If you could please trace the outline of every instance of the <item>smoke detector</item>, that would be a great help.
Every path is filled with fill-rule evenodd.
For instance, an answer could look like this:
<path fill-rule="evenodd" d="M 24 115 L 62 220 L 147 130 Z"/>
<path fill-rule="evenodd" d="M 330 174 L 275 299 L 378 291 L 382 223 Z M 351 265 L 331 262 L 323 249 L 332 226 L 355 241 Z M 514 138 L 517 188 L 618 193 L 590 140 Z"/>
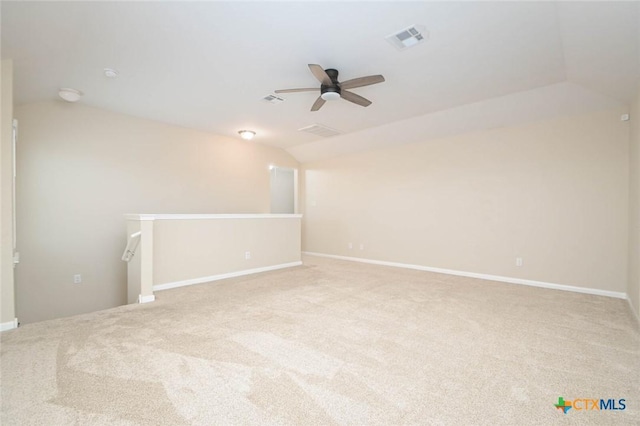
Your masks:
<path fill-rule="evenodd" d="M 105 68 L 104 71 L 104 75 L 108 78 L 116 78 L 119 76 L 119 72 L 117 70 L 110 68 Z"/>

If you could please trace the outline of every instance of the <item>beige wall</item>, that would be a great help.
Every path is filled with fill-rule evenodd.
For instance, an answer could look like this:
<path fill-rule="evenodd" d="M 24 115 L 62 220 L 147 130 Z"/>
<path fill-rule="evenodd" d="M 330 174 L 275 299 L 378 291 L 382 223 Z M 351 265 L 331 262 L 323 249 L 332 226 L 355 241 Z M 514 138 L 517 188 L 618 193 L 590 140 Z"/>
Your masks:
<path fill-rule="evenodd" d="M 154 220 L 153 225 L 153 285 L 161 285 L 231 273 L 245 270 L 268 267 L 301 261 L 301 221 L 300 217 L 284 218 L 262 218 L 179 220 Z M 247 251 L 251 254 L 249 259 L 244 259 Z"/>
<path fill-rule="evenodd" d="M 12 60 L 2 60 L 0 78 L 1 82 L 0 142 L 0 226 L 1 230 L 0 257 L 0 323 L 7 323 L 15 319 L 14 294 L 13 245 L 13 208 L 12 189 L 13 185 L 12 148 L 13 95 L 13 73 Z"/>
<path fill-rule="evenodd" d="M 640 91 L 639 91 L 631 107 L 630 153 L 629 158 L 630 177 L 629 194 L 630 203 L 629 208 L 630 225 L 629 240 L 629 268 L 628 272 L 629 278 L 627 293 L 635 310 L 636 313 L 640 315 Z"/>
<path fill-rule="evenodd" d="M 297 168 L 297 162 L 284 151 L 257 144 L 172 126 L 76 104 L 46 102 L 18 106 L 15 113 L 20 122 L 18 157 L 17 218 L 21 264 L 16 270 L 18 318 L 25 323 L 112 307 L 127 302 L 126 264 L 119 259 L 126 242 L 125 213 L 269 213 L 269 164 Z M 73 284 L 73 274 L 82 274 L 82 284 Z"/>
<path fill-rule="evenodd" d="M 307 251 L 411 264 L 621 292 L 627 289 L 628 181 L 628 153 L 629 123 L 620 121 L 623 108 L 509 128 L 502 128 L 354 155 L 303 165 L 305 192 L 304 198 L 303 249 Z M 524 260 L 522 268 L 515 265 L 516 256 Z"/>

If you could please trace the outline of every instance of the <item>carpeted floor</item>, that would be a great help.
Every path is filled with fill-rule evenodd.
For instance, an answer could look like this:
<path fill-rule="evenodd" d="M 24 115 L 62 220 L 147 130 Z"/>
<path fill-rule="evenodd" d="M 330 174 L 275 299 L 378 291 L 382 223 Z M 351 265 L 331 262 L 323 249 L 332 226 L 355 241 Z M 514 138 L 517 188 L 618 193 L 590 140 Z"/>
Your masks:
<path fill-rule="evenodd" d="M 160 292 L 154 304 L 126 306 L 80 316 L 27 325 L 1 334 L 2 425 L 115 424 L 183 425 L 242 424 L 356 424 L 520 425 L 531 424 L 640 424 L 640 336 L 638 323 L 623 300 L 313 257 L 307 257 L 302 267 Z M 626 410 L 570 410 L 565 414 L 553 406 L 559 399 L 626 399 Z"/>

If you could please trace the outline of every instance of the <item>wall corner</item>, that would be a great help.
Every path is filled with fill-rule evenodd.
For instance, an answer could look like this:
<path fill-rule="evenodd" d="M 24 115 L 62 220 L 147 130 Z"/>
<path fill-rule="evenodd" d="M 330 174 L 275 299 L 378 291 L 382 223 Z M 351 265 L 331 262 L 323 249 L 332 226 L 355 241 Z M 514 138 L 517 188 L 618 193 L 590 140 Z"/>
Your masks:
<path fill-rule="evenodd" d="M 17 326 L 15 303 L 14 272 L 13 254 L 14 250 L 14 236 L 13 169 L 13 62 L 9 59 L 1 61 L 0 82 L 1 103 L 0 108 L 0 229 L 1 233 L 0 244 L 0 323 L 3 330 L 7 327 L 16 328 L 10 324 Z"/>

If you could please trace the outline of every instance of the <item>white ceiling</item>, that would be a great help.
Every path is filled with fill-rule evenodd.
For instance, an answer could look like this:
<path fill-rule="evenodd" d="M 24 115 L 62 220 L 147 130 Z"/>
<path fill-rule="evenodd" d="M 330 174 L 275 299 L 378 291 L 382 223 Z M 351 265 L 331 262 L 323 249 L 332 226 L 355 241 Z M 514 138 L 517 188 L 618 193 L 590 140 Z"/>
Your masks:
<path fill-rule="evenodd" d="M 346 136 L 325 139 L 296 130 L 317 122 L 345 133 L 376 134 L 370 129 L 421 116 L 437 127 L 441 113 L 499 98 L 495 113 L 520 105 L 527 96 L 505 96 L 533 90 L 562 90 L 562 98 L 576 92 L 571 105 L 578 105 L 585 88 L 593 92 L 590 99 L 602 100 L 593 107 L 628 103 L 636 91 L 640 69 L 640 15 L 638 2 L 509 2 L 107 2 L 5 2 L 1 4 L 2 58 L 14 59 L 15 101 L 21 103 L 56 99 L 59 87 L 71 87 L 84 91 L 84 104 L 234 137 L 240 129 L 253 129 L 259 134 L 255 141 L 284 148 L 305 161 L 340 153 L 335 144 Z M 374 102 L 367 109 L 342 100 L 327 103 L 319 112 L 309 112 L 317 93 L 285 94 L 286 101 L 275 106 L 260 99 L 277 89 L 316 86 L 317 82 L 307 68 L 309 62 L 340 70 L 340 80 L 382 73 L 387 82 L 352 90 Z M 383 38 L 412 24 L 424 25 L 429 33 L 429 41 L 401 53 Z M 114 81 L 103 76 L 104 67 L 117 68 L 121 76 Z M 537 110 L 574 111 L 537 103 Z M 564 81 L 572 90 L 558 89 Z"/>

